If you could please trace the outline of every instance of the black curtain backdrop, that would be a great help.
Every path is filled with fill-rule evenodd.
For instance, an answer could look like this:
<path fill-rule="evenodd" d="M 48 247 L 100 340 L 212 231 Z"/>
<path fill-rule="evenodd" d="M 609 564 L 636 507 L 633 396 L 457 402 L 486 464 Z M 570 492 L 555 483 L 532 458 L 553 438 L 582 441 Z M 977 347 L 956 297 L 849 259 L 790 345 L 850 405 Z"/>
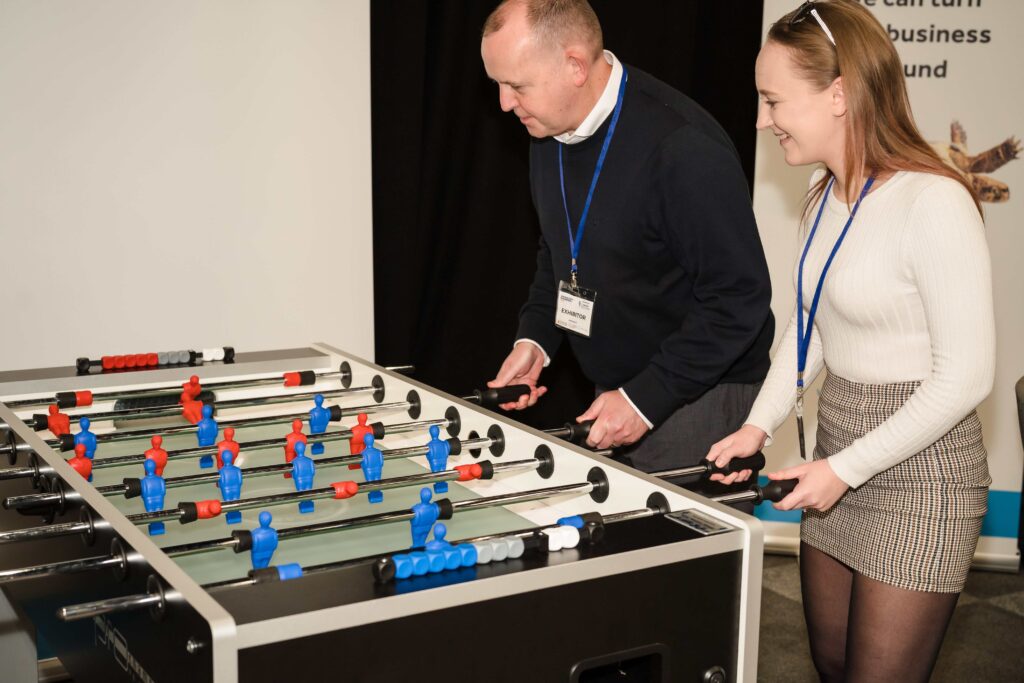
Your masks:
<path fill-rule="evenodd" d="M 528 134 L 515 117 L 499 110 L 496 86 L 487 79 L 479 54 L 481 25 L 496 3 L 473 0 L 371 0 L 372 149 L 374 284 L 376 359 L 380 365 L 414 363 L 417 379 L 450 393 L 465 394 L 493 377 L 514 341 L 518 314 L 534 272 L 538 229 L 528 187 Z M 732 137 L 752 184 L 755 136 L 756 96 L 752 71 L 761 36 L 762 0 L 591 0 L 604 29 L 605 45 L 623 62 L 641 68 L 694 98 L 714 115 Z M 593 392 L 565 345 L 541 378 L 551 391 L 536 406 L 516 416 L 537 427 L 557 426 L 582 412 L 593 398 Z"/>

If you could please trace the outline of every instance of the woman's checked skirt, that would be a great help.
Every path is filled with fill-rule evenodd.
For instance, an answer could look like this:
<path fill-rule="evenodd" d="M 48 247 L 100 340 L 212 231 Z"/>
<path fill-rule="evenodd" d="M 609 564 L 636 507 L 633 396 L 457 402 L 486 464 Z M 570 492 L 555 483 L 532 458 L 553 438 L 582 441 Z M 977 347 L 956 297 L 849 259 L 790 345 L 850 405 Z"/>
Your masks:
<path fill-rule="evenodd" d="M 979 416 L 973 411 L 943 437 L 925 449 L 849 491 L 828 511 L 805 510 L 801 527 L 801 539 L 867 577 L 904 589 L 939 592 L 958 592 L 963 589 L 987 507 L 987 491 L 990 481 Z M 816 460 L 835 454 L 880 425 L 909 399 L 920 382 L 871 385 L 852 382 L 828 373 L 819 399 L 817 441 L 814 456 Z"/>

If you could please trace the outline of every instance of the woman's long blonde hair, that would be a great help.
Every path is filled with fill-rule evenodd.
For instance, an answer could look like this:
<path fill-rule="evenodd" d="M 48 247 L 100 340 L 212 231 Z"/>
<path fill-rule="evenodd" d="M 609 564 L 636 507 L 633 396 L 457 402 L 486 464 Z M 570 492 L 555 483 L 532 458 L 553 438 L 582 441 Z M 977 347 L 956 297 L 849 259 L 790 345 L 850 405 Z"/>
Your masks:
<path fill-rule="evenodd" d="M 844 173 L 849 181 L 845 189 L 847 202 L 852 204 L 860 189 L 853 185 L 862 173 L 875 174 L 905 170 L 936 174 L 956 180 L 968 191 L 981 214 L 981 208 L 977 195 L 967 180 L 944 162 L 924 139 L 914 121 L 900 59 L 886 31 L 870 11 L 853 0 L 819 0 L 802 6 L 779 19 L 769 29 L 767 39 L 789 49 L 791 57 L 804 78 L 821 90 L 828 88 L 840 75 L 847 104 L 845 164 Z M 819 200 L 832 177 L 831 171 L 826 169 L 825 175 L 809 190 L 804 207 L 804 215 Z M 809 11 L 813 7 L 831 31 L 835 46 Z"/>

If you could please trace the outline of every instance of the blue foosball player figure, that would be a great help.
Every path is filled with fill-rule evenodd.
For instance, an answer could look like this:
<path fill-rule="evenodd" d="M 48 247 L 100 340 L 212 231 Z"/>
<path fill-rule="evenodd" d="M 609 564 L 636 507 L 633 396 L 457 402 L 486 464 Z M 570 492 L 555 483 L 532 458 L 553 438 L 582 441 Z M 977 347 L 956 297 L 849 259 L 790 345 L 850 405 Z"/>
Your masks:
<path fill-rule="evenodd" d="M 428 443 L 426 456 L 432 473 L 442 472 L 446 470 L 448 457 L 450 456 L 451 446 L 448 442 L 439 438 L 440 428 L 436 425 L 432 425 L 429 429 L 431 439 Z M 433 488 L 435 493 L 446 493 L 448 490 L 448 482 L 435 482 Z"/>
<path fill-rule="evenodd" d="M 326 432 L 330 419 L 331 413 L 330 409 L 323 406 L 324 398 L 322 394 L 316 394 L 314 398 L 315 406 L 309 413 L 309 418 L 310 434 L 320 434 Z M 324 447 L 323 443 L 317 442 L 312 445 L 311 452 L 314 456 L 324 453 Z"/>
<path fill-rule="evenodd" d="M 242 469 L 233 464 L 234 456 L 230 450 L 224 450 L 221 454 L 223 464 L 219 476 L 219 486 L 224 502 L 239 500 L 243 481 Z M 236 510 L 226 512 L 225 518 L 227 524 L 236 524 L 241 522 L 242 518 L 241 512 Z"/>
<path fill-rule="evenodd" d="M 447 570 L 454 570 L 464 565 L 465 558 L 463 556 L 461 546 L 455 546 L 445 539 L 447 531 L 446 525 L 442 523 L 436 523 L 433 529 L 433 533 L 434 539 L 425 543 L 425 550 L 429 556 L 436 556 L 438 553 L 444 559 L 444 568 Z M 473 559 L 475 563 L 475 553 Z"/>
<path fill-rule="evenodd" d="M 166 490 L 166 485 L 163 478 L 155 474 L 157 463 L 152 460 L 148 459 L 143 462 L 146 475 L 141 480 L 141 494 L 146 512 L 155 512 L 163 509 Z M 165 533 L 165 522 L 158 521 L 148 524 L 148 531 L 151 536 L 161 535 Z"/>
<path fill-rule="evenodd" d="M 296 491 L 304 491 L 312 489 L 315 473 L 315 464 L 313 460 L 305 455 L 306 443 L 296 442 L 294 448 L 296 456 L 292 462 L 292 476 Z M 310 500 L 299 501 L 299 513 L 308 513 L 314 511 L 314 501 Z"/>
<path fill-rule="evenodd" d="M 437 523 L 433 528 L 433 533 L 434 539 L 425 543 L 425 549 L 428 551 L 442 551 L 451 548 L 452 544 L 445 539 L 447 531 L 446 525 L 442 523 Z"/>
<path fill-rule="evenodd" d="M 424 545 L 431 530 L 439 515 L 439 506 L 431 501 L 432 495 L 430 488 L 425 487 L 420 490 L 420 502 L 412 506 L 413 517 L 410 521 L 412 534 L 412 547 L 420 547 Z"/>
<path fill-rule="evenodd" d="M 85 456 L 91 460 L 93 459 L 97 446 L 97 439 L 95 434 L 90 431 L 91 422 L 88 417 L 82 417 L 79 421 L 80 432 L 74 438 L 74 445 L 84 444 L 86 449 Z"/>
<path fill-rule="evenodd" d="M 368 433 L 363 436 L 364 448 L 362 454 L 362 459 L 360 465 L 362 469 L 365 481 L 369 482 L 374 481 L 378 481 L 381 479 L 384 459 L 381 450 L 374 446 L 374 437 L 372 433 Z M 383 492 L 379 490 L 375 490 L 368 493 L 368 501 L 371 503 L 379 503 L 383 501 Z"/>
<path fill-rule="evenodd" d="M 219 429 L 217 422 L 212 416 L 213 412 L 213 406 L 205 404 L 202 409 L 203 418 L 199 422 L 197 426 L 197 438 L 199 447 L 212 447 L 215 445 Z M 213 467 L 214 463 L 213 456 L 205 455 L 200 457 L 200 468 L 207 468 Z"/>
<path fill-rule="evenodd" d="M 270 527 L 272 516 L 269 511 L 261 511 L 259 515 L 259 526 L 251 532 L 252 545 L 251 550 L 251 561 L 254 569 L 267 568 L 278 545 L 278 535 L 276 530 Z"/>

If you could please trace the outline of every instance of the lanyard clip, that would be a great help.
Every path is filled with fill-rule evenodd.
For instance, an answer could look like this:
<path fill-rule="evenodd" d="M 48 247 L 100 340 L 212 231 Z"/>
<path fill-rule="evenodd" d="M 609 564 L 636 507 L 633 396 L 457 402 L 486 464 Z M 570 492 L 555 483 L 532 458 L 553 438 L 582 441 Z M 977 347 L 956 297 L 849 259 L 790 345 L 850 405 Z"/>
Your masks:
<path fill-rule="evenodd" d="M 798 370 L 798 376 L 796 389 L 797 393 L 795 405 L 795 412 L 797 424 L 800 455 L 803 460 L 806 460 L 806 452 L 804 428 L 803 417 L 803 401 L 804 391 L 803 372 Z"/>
<path fill-rule="evenodd" d="M 576 259 L 573 257 L 571 264 L 570 280 L 570 284 L 573 290 L 578 290 L 577 272 L 578 268 L 577 267 Z"/>
<path fill-rule="evenodd" d="M 803 372 L 798 372 L 797 376 L 795 411 L 797 417 L 802 419 L 803 415 L 803 402 L 804 391 Z"/>

